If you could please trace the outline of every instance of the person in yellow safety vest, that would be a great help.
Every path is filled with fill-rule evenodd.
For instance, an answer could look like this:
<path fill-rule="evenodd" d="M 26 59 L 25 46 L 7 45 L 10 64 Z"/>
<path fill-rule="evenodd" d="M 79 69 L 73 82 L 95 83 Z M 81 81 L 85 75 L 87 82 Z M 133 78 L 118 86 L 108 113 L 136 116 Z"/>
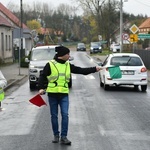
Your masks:
<path fill-rule="evenodd" d="M 7 81 L 4 76 L 2 72 L 0 70 L 0 112 L 2 110 L 1 105 L 2 100 L 3 100 L 5 95 L 4 94 L 4 90 L 3 90 L 5 86 L 6 88 L 7 82 Z"/>
<path fill-rule="evenodd" d="M 58 143 L 59 141 L 60 135 L 61 137 L 60 142 L 66 145 L 70 145 L 71 141 L 67 138 L 69 119 L 68 115 L 69 116 L 68 112 L 69 108 L 69 98 L 68 96 L 69 92 L 69 88 L 68 84 L 71 77 L 71 73 L 87 75 L 91 73 L 99 72 L 100 68 L 100 67 L 97 66 L 93 67 L 83 68 L 76 66 L 72 64 L 68 61 L 70 56 L 70 51 L 67 47 L 61 46 L 59 46 L 55 48 L 56 53 L 53 60 L 49 61 L 45 66 L 43 70 L 40 74 L 40 76 L 38 84 L 39 90 L 39 94 L 44 94 L 45 92 L 45 88 L 48 95 L 48 99 L 50 107 L 51 119 L 52 126 L 54 137 L 55 138 L 51 141 L 54 143 Z M 60 107 L 61 117 L 62 118 L 61 123 L 61 132 L 59 131 L 58 116 L 58 106 Z M 46 88 L 45 86 L 45 82 L 48 82 Z"/>

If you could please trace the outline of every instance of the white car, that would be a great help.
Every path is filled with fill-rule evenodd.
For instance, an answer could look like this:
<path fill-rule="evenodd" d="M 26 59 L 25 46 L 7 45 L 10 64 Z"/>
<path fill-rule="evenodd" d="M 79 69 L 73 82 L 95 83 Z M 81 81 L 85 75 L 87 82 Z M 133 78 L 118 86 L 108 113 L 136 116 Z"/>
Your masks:
<path fill-rule="evenodd" d="M 121 44 L 119 44 L 114 43 L 110 45 L 110 50 L 113 52 L 120 52 L 120 48 L 121 50 L 120 45 Z"/>
<path fill-rule="evenodd" d="M 40 73 L 43 69 L 47 62 L 53 59 L 55 54 L 55 47 L 59 46 L 61 45 L 51 45 L 47 46 L 40 46 L 36 47 L 31 50 L 31 54 L 30 61 L 27 57 L 25 61 L 28 62 L 29 62 L 29 85 L 30 89 L 34 89 L 37 85 L 38 87 L 38 81 L 40 74 Z M 72 78 L 70 78 L 69 87 L 73 86 L 72 85 Z M 74 58 L 70 58 L 71 61 Z M 46 82 L 45 84 L 47 84 Z"/>
<path fill-rule="evenodd" d="M 143 92 L 147 90 L 148 79 L 147 70 L 142 60 L 139 55 L 131 53 L 112 53 L 114 54 L 109 54 L 104 61 L 101 66 L 102 66 L 102 68 L 99 73 L 100 81 L 100 86 L 107 90 L 109 89 L 109 86 L 116 85 L 114 86 L 127 85 L 133 85 L 135 89 L 138 89 L 138 86 L 141 86 L 141 91 L 143 91 Z M 120 78 L 111 78 L 109 70 L 109 67 L 113 67 L 114 66 L 119 66 L 120 68 L 121 73 L 122 77 Z"/>

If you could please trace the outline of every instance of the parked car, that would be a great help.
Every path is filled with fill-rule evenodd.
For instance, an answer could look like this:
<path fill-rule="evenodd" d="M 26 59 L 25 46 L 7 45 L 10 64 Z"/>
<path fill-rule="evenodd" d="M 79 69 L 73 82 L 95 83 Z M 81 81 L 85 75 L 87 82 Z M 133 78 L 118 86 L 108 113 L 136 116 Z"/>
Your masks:
<path fill-rule="evenodd" d="M 150 50 L 150 47 L 146 47 L 145 50 Z"/>
<path fill-rule="evenodd" d="M 120 48 L 121 50 L 120 45 L 121 44 L 119 44 L 114 43 L 110 45 L 110 50 L 113 52 L 120 52 Z"/>
<path fill-rule="evenodd" d="M 101 66 L 102 66 L 102 71 L 101 69 L 99 73 L 100 81 L 100 85 L 102 88 L 103 86 L 105 90 L 108 90 L 110 86 L 115 85 L 115 86 L 126 85 L 133 85 L 136 90 L 140 85 L 142 91 L 146 91 L 147 89 L 148 79 L 147 70 L 140 56 L 136 54 L 130 53 L 112 53 L 114 54 L 109 54 L 104 61 Z M 113 66 L 119 66 L 121 71 L 122 77 L 120 78 L 115 79 L 111 78 L 109 70 L 110 66 L 111 68 Z"/>
<path fill-rule="evenodd" d="M 98 42 L 91 42 L 90 45 L 90 54 L 95 53 L 96 53 L 100 52 L 101 54 L 102 50 L 102 45 Z"/>
<path fill-rule="evenodd" d="M 86 47 L 84 43 L 78 43 L 77 46 L 77 51 L 86 51 Z"/>
<path fill-rule="evenodd" d="M 52 45 L 48 46 L 40 46 L 32 49 L 31 51 L 31 55 L 30 60 L 27 58 L 24 60 L 27 62 L 29 62 L 29 85 L 30 89 L 33 89 L 37 87 L 38 85 L 38 81 L 40 73 L 41 72 L 48 61 L 54 58 L 55 52 L 55 47 L 60 46 L 58 45 Z M 69 87 L 72 87 L 72 78 L 70 78 Z M 73 58 L 74 57 L 71 57 L 71 61 Z M 47 84 L 46 82 L 45 84 Z"/>

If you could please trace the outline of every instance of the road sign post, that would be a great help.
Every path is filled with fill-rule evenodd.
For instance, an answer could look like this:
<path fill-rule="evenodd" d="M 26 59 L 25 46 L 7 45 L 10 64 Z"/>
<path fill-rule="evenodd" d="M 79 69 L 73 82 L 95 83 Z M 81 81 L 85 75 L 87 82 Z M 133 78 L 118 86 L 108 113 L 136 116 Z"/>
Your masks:
<path fill-rule="evenodd" d="M 130 31 L 134 34 L 130 34 L 130 42 L 134 43 L 133 44 L 133 54 L 134 52 L 134 51 L 137 47 L 138 35 L 136 34 L 139 30 L 139 29 L 135 24 L 131 26 L 130 29 Z"/>
<path fill-rule="evenodd" d="M 150 39 L 150 34 L 138 34 L 138 38 L 141 39 Z"/>
<path fill-rule="evenodd" d="M 139 30 L 139 29 L 135 24 L 130 27 L 130 31 L 134 34 L 138 32 Z"/>
<path fill-rule="evenodd" d="M 129 38 L 129 34 L 127 33 L 123 33 L 122 38 L 123 36 L 123 40 L 128 40 Z"/>
<path fill-rule="evenodd" d="M 130 34 L 130 42 L 133 42 L 131 43 L 136 42 L 138 41 L 138 35 L 136 34 Z"/>

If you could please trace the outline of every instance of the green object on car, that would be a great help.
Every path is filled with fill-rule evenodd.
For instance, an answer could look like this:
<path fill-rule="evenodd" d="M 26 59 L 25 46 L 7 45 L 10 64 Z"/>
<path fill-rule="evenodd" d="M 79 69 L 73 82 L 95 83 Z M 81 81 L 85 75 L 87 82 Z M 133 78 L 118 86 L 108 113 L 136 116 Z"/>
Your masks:
<path fill-rule="evenodd" d="M 113 79 L 117 79 L 122 77 L 122 74 L 119 66 L 111 66 L 113 67 L 108 67 L 109 73 L 110 73 L 110 77 Z"/>

